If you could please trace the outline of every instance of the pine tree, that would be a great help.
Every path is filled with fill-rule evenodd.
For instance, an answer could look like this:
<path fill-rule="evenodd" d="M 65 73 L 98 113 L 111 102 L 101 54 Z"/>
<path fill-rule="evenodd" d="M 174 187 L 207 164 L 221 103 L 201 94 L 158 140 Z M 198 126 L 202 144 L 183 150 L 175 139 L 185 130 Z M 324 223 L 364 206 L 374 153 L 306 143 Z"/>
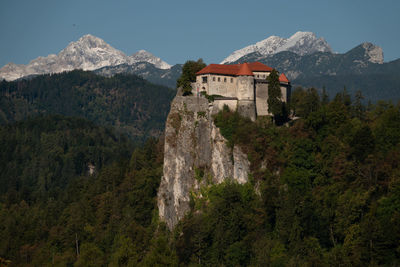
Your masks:
<path fill-rule="evenodd" d="M 322 89 L 321 104 L 324 106 L 328 104 L 329 102 L 329 97 L 326 90 L 325 86 L 324 85 Z"/>
<path fill-rule="evenodd" d="M 281 99 L 282 97 L 279 80 L 278 72 L 274 69 L 273 69 L 268 77 L 268 112 L 273 114 L 274 119 L 275 121 L 283 116 L 283 104 Z"/>
<path fill-rule="evenodd" d="M 207 66 L 206 65 L 201 58 L 196 61 L 188 60 L 183 66 L 182 70 L 182 74 L 178 80 L 177 81 L 177 88 L 181 87 L 184 95 L 188 95 L 191 94 L 191 83 L 196 81 L 196 72 L 200 71 L 202 69 Z"/>

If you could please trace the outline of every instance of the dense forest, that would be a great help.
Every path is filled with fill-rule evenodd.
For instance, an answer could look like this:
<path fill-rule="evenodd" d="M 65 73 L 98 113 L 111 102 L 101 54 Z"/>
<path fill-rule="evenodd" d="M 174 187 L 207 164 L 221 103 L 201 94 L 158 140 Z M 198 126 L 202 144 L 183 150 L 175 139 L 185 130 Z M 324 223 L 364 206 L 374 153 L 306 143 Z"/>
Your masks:
<path fill-rule="evenodd" d="M 60 116 L 44 116 L 0 126 L 0 177 L 1 181 L 0 196 L 0 261 L 11 266 L 200 266 L 398 266 L 400 261 L 400 106 L 385 102 L 364 106 L 358 93 L 353 101 L 345 90 L 329 101 L 326 95 L 320 96 L 315 89 L 297 88 L 293 93 L 291 108 L 298 118 L 282 126 L 274 126 L 268 118 L 259 118 L 254 123 L 225 108 L 215 118 L 215 122 L 231 146 L 238 145 L 247 153 L 251 164 L 250 182 L 242 185 L 231 182 L 215 185 L 210 184 L 201 189 L 201 197 L 193 197 L 190 211 L 173 232 L 169 232 L 163 223 L 159 221 L 156 206 L 156 194 L 162 173 L 163 141 L 150 138 L 142 147 L 135 146 L 130 139 L 118 134 L 111 128 L 105 128 L 79 118 Z"/>
<path fill-rule="evenodd" d="M 109 263 L 113 266 L 124 265 L 128 263 L 144 261 L 145 251 L 150 250 L 147 261 L 151 261 L 152 242 L 162 242 L 164 232 L 160 228 L 155 232 L 154 200 L 162 172 L 162 144 L 151 138 L 141 147 L 135 149 L 131 140 L 123 136 L 117 135 L 110 129 L 96 126 L 87 120 L 56 115 L 40 117 L 0 127 L 1 160 L 0 165 L 1 188 L 0 193 L 0 258 L 3 262 L 10 261 L 12 266 L 24 265 L 41 266 L 51 265 L 62 266 L 100 266 Z M 94 171 L 90 172 L 89 166 L 94 166 Z"/>
<path fill-rule="evenodd" d="M 170 103 L 176 91 L 163 86 L 152 84 L 141 78 L 132 74 L 119 74 L 108 78 L 97 75 L 91 72 L 86 72 L 79 70 L 57 74 L 40 75 L 28 80 L 21 80 L 12 82 L 0 81 L 0 124 L 10 123 L 34 116 L 45 114 L 59 114 L 67 116 L 76 116 L 85 118 L 99 125 L 115 127 L 117 131 L 125 133 L 133 139 L 143 141 L 145 136 L 159 136 L 163 130 Z"/>

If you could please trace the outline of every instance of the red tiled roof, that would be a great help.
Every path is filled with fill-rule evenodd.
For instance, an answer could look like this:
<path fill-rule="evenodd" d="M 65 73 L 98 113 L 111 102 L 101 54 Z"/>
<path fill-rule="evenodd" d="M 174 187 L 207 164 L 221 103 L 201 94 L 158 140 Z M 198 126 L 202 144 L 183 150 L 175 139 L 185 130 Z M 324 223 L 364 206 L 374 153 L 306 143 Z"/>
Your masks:
<path fill-rule="evenodd" d="M 265 71 L 270 72 L 274 69 L 266 65 L 259 62 L 252 62 L 250 63 L 249 64 L 250 68 L 253 72 L 256 71 Z"/>
<path fill-rule="evenodd" d="M 285 74 L 283 72 L 279 77 L 279 81 L 282 82 L 289 83 L 289 81 Z"/>
<path fill-rule="evenodd" d="M 215 74 L 228 75 L 232 75 L 236 76 L 238 75 L 242 75 L 244 74 L 239 74 L 241 69 L 242 65 L 246 64 L 250 72 L 257 71 L 264 71 L 269 72 L 273 69 L 272 68 L 259 62 L 251 62 L 253 63 L 235 64 L 230 65 L 216 64 L 211 64 L 207 66 L 198 72 L 197 71 L 196 75 L 207 74 Z M 247 70 L 244 75 L 253 75 L 253 73 L 249 74 Z"/>
<path fill-rule="evenodd" d="M 236 74 L 236 75 L 241 76 L 252 76 L 254 75 L 252 71 L 251 71 L 249 66 L 248 63 L 243 63 L 245 64 L 241 64 L 239 71 Z"/>
<path fill-rule="evenodd" d="M 232 75 L 236 75 L 239 69 L 239 65 L 238 64 L 232 65 L 211 64 L 210 64 L 198 72 L 197 71 L 196 75 L 205 74 L 219 74 Z"/>

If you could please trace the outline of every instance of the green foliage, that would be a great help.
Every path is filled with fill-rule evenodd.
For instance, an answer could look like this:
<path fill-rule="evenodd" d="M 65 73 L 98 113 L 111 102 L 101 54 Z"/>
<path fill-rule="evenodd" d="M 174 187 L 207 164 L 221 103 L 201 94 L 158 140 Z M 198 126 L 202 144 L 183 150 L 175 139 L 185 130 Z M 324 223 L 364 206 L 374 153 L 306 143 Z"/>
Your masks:
<path fill-rule="evenodd" d="M 191 83 L 196 81 L 196 73 L 205 67 L 206 67 L 206 65 L 201 58 L 196 61 L 191 61 L 193 60 L 186 61 L 182 68 L 182 74 L 177 81 L 177 88 L 182 88 L 184 96 L 185 95 L 191 94 Z"/>
<path fill-rule="evenodd" d="M 200 111 L 198 112 L 197 113 L 197 117 L 200 118 L 206 118 L 206 112 L 204 111 Z"/>
<path fill-rule="evenodd" d="M 80 254 L 77 261 L 75 262 L 74 266 L 79 267 L 89 266 L 92 267 L 104 265 L 104 254 L 102 250 L 94 244 L 90 243 L 86 243 L 82 245 L 80 249 Z"/>
<path fill-rule="evenodd" d="M 261 196 L 253 201 L 254 209 L 246 223 L 254 226 L 245 231 L 247 235 L 252 236 L 253 246 L 247 252 L 250 257 L 250 263 L 242 256 L 244 239 L 232 241 L 226 251 L 233 254 L 216 260 L 211 264 L 244 264 L 278 266 L 290 265 L 311 266 L 338 266 L 395 265 L 400 263 L 399 245 L 400 231 L 399 181 L 400 171 L 399 107 L 385 102 L 381 102 L 366 109 L 360 100 L 361 96 L 353 102 L 345 89 L 334 97 L 330 102 L 326 99 L 321 101 L 315 89 L 304 90 L 300 88 L 295 90 L 293 107 L 296 115 L 302 115 L 288 127 L 274 127 L 259 119 L 255 122 L 246 121 L 235 113 L 225 110 L 216 115 L 215 122 L 230 145 L 237 145 L 246 152 L 251 163 L 252 183 L 256 184 Z M 206 241 L 217 235 L 213 227 L 192 226 L 203 234 L 187 247 L 186 255 L 193 255 L 196 242 L 200 242 L 202 251 L 206 251 L 212 245 Z M 193 205 L 193 214 L 184 220 L 201 225 L 207 219 L 207 209 L 217 201 L 209 199 L 208 205 Z M 222 211 L 227 217 L 230 212 Z M 197 262 L 194 258 L 188 262 Z"/>
<path fill-rule="evenodd" d="M 152 138 L 136 149 L 130 140 L 112 129 L 98 126 L 83 119 L 58 116 L 43 116 L 0 127 L 0 237 L 0 261 L 10 265 L 105 266 L 307 266 L 396 266 L 400 263 L 400 106 L 382 102 L 365 108 L 359 99 L 353 102 L 345 89 L 330 101 L 319 98 L 314 89 L 298 89 L 294 109 L 303 115 L 286 127 L 278 127 L 260 117 L 254 123 L 226 107 L 214 117 L 215 122 L 231 147 L 238 146 L 247 154 L 250 161 L 250 182 L 240 185 L 229 180 L 217 185 L 205 182 L 199 193 L 192 193 L 190 210 L 173 232 L 169 232 L 164 224 L 159 222 L 156 207 L 156 196 L 162 174 L 163 143 Z M 198 180 L 211 179 L 208 170 L 198 167 L 193 169 Z M 90 164 L 96 167 L 92 176 L 88 172 Z"/>
<path fill-rule="evenodd" d="M 223 97 L 220 95 L 215 94 L 209 95 L 204 91 L 203 90 L 200 94 L 205 97 L 208 101 L 209 103 L 214 102 L 215 98 L 218 97 Z"/>
<path fill-rule="evenodd" d="M 42 114 L 59 114 L 70 116 L 83 117 L 99 125 L 116 127 L 117 131 L 124 133 L 140 142 L 144 141 L 142 136 L 157 135 L 162 131 L 168 112 L 170 103 L 176 92 L 166 87 L 152 84 L 135 75 L 116 75 L 110 78 L 95 75 L 91 72 L 74 71 L 50 75 L 41 75 L 29 80 L 23 80 L 11 82 L 0 82 L 0 124 L 10 123 Z"/>
<path fill-rule="evenodd" d="M 16 265 L 52 265 L 101 266 L 110 262 L 123 266 L 129 265 L 134 266 L 143 261 L 152 239 L 155 226 L 151 224 L 154 214 L 156 194 L 162 172 L 163 145 L 155 140 L 150 138 L 145 145 L 133 151 L 133 144 L 127 137 L 117 135 L 110 129 L 99 127 L 83 119 L 58 116 L 40 117 L 10 125 L 0 127 L 1 161 L 0 221 L 2 220 L 0 250 L 0 255 L 6 256 Z M 88 172 L 88 163 L 95 165 L 95 171 L 91 176 Z M 78 242 L 79 257 L 76 253 L 76 238 Z"/>
<path fill-rule="evenodd" d="M 132 145 L 125 136 L 116 135 L 109 129 L 97 126 L 83 119 L 73 118 L 56 115 L 52 116 L 39 117 L 14 124 L 0 127 L 0 143 L 2 148 L 0 152 L 0 193 L 4 195 L 5 199 L 32 201 L 39 199 L 54 198 L 58 195 L 67 187 L 69 182 L 77 177 L 88 175 L 89 165 L 95 166 L 96 171 L 116 160 L 127 157 L 132 149 Z"/>
<path fill-rule="evenodd" d="M 229 182 L 212 186 L 204 197 L 209 200 L 209 205 L 203 207 L 200 213 L 189 214 L 178 228 L 176 244 L 177 254 L 181 262 L 185 264 L 194 263 L 202 265 L 219 265 L 240 266 L 249 264 L 250 259 L 249 255 L 252 242 L 251 237 L 248 235 L 254 227 L 254 221 L 249 219 L 254 216 L 256 199 L 255 192 L 250 184 L 244 186 Z"/>
<path fill-rule="evenodd" d="M 275 120 L 281 118 L 285 115 L 284 112 L 284 104 L 282 101 L 282 95 L 280 87 L 279 76 L 278 72 L 274 69 L 273 69 L 270 74 L 267 78 L 268 82 L 268 112 L 273 114 Z"/>
<path fill-rule="evenodd" d="M 362 162 L 366 159 L 367 156 L 373 152 L 375 145 L 375 139 L 369 126 L 365 125 L 356 131 L 350 143 L 350 145 L 352 149 L 352 153 L 354 157 L 358 160 Z"/>
<path fill-rule="evenodd" d="M 306 118 L 307 117 L 312 113 L 316 111 L 320 108 L 321 103 L 319 95 L 316 89 L 314 88 L 310 88 L 306 90 L 300 87 L 297 87 L 293 92 L 291 100 L 291 107 L 295 115 L 298 116 Z"/>
<path fill-rule="evenodd" d="M 216 126 L 220 128 L 221 134 L 228 140 L 228 144 L 231 148 L 234 145 L 236 137 L 235 133 L 239 126 L 239 124 L 242 118 L 240 116 L 238 112 L 230 112 L 229 107 L 225 105 L 223 111 L 219 112 L 214 119 Z"/>

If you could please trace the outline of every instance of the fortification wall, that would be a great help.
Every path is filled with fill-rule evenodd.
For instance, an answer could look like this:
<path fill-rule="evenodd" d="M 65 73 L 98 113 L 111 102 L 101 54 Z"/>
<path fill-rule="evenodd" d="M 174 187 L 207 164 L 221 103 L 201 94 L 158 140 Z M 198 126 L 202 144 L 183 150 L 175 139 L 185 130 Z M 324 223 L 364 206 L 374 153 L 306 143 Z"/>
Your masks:
<path fill-rule="evenodd" d="M 254 101 L 254 78 L 251 76 L 240 76 L 236 79 L 238 79 L 238 85 L 237 96 L 238 100 L 249 100 Z"/>
<path fill-rule="evenodd" d="M 239 100 L 238 103 L 238 113 L 244 117 L 250 118 L 253 121 L 257 120 L 256 119 L 256 109 L 255 102 L 251 100 Z"/>
<path fill-rule="evenodd" d="M 239 100 L 214 100 L 213 105 L 219 111 L 223 109 L 224 105 L 227 105 L 231 111 L 235 111 L 237 109 L 238 101 Z"/>
<path fill-rule="evenodd" d="M 266 83 L 256 83 L 256 110 L 257 116 L 264 116 L 269 115 L 268 108 L 268 84 Z"/>

